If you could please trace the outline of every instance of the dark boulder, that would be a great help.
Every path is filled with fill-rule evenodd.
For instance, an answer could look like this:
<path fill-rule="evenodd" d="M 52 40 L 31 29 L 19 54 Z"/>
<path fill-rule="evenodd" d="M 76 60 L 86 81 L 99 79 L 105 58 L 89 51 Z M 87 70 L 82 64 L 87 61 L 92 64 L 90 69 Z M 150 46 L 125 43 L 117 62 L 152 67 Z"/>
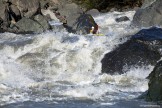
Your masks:
<path fill-rule="evenodd" d="M 120 74 L 121 74 L 129 70 L 129 68 L 139 66 L 149 65 L 153 65 L 154 66 L 161 57 L 161 55 L 159 52 L 162 42 L 162 29 L 158 28 L 152 28 L 148 29 L 144 29 L 138 32 L 138 33 L 131 37 L 131 39 L 126 42 L 125 43 L 120 45 L 115 49 L 109 53 L 106 54 L 102 60 L 102 73 L 115 74 L 116 72 Z"/>
<path fill-rule="evenodd" d="M 162 101 L 162 61 L 158 62 L 153 70 L 149 76 L 149 85 L 148 83 L 149 88 L 146 96 L 147 100 L 154 101 Z"/>
<path fill-rule="evenodd" d="M 82 34 L 89 34 L 91 29 L 92 29 L 92 26 L 95 27 L 97 26 L 98 27 L 97 23 L 94 21 L 93 17 L 89 14 L 84 14 L 80 16 L 76 21 L 75 26 L 74 24 L 73 29 L 75 29 L 77 33 Z"/>
<path fill-rule="evenodd" d="M 94 21 L 93 17 L 89 14 L 83 14 L 75 20 L 75 23 L 73 23 L 73 26 L 68 26 L 70 25 L 66 24 L 63 26 L 68 30 L 66 31 L 76 33 L 79 34 L 89 34 L 91 29 L 92 29 L 92 25 L 94 27 L 98 26 L 96 22 Z"/>
<path fill-rule="evenodd" d="M 120 17 L 115 19 L 117 23 L 118 22 L 129 21 L 130 19 L 126 16 L 122 16 L 124 17 Z"/>
<path fill-rule="evenodd" d="M 149 6 L 148 6 L 145 8 L 140 9 L 135 13 L 132 24 L 133 26 L 142 27 L 158 26 L 161 26 L 162 24 L 162 0 L 157 0 L 154 2 Z"/>

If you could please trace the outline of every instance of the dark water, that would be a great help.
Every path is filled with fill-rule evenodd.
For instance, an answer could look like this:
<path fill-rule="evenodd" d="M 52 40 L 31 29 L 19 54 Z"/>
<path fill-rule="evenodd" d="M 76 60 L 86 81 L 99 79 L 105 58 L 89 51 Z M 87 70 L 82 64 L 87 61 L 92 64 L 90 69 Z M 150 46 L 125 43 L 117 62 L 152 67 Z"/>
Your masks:
<path fill-rule="evenodd" d="M 149 29 L 143 29 L 138 32 L 138 33 L 131 37 L 134 39 L 140 39 L 144 41 L 151 41 L 158 40 L 162 40 L 162 29 L 161 28 L 153 27 Z"/>
<path fill-rule="evenodd" d="M 96 101 L 88 100 L 64 100 L 62 101 L 49 101 L 37 102 L 29 101 L 18 103 L 10 104 L 5 106 L 1 106 L 0 108 L 162 108 L 162 105 L 158 104 L 159 103 L 146 102 L 142 100 L 120 100 L 115 103 L 112 105 L 111 105 L 108 103 L 101 103 Z"/>

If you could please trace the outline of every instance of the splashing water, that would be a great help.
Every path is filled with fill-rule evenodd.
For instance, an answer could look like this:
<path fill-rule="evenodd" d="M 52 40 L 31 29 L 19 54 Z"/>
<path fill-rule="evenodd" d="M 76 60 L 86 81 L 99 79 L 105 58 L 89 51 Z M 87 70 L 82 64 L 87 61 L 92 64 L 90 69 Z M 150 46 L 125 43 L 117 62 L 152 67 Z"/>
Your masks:
<path fill-rule="evenodd" d="M 27 35 L 18 35 L 10 33 L 4 33 L 0 34 L 0 57 L 1 55 L 0 64 L 0 105 L 5 105 L 11 103 L 16 103 L 30 100 L 35 102 L 49 100 L 67 100 L 73 98 L 81 100 L 85 100 L 89 99 L 98 102 L 102 105 L 112 105 L 118 100 L 122 100 L 132 99 L 138 97 L 140 94 L 148 89 L 147 85 L 148 81 L 145 79 L 154 67 L 150 66 L 145 66 L 136 68 L 132 67 L 128 72 L 122 75 L 113 75 L 101 74 L 101 60 L 105 53 L 112 51 L 116 46 L 126 41 L 130 36 L 138 31 L 138 29 L 130 27 L 130 23 L 132 19 L 135 12 L 131 11 L 129 12 L 124 12 L 122 13 L 116 12 L 105 14 L 95 17 L 95 21 L 99 24 L 101 33 L 105 34 L 105 36 L 101 36 L 79 35 L 68 33 L 64 30 L 60 32 L 56 31 L 39 34 Z M 127 16 L 131 19 L 129 21 L 117 23 L 115 20 L 116 17 Z"/>

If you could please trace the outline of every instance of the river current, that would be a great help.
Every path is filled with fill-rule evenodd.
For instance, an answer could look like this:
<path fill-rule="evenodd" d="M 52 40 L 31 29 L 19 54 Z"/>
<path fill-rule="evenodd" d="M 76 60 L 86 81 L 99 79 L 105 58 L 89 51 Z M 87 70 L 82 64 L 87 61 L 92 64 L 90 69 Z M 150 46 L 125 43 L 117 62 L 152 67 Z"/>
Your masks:
<path fill-rule="evenodd" d="M 137 98 L 148 89 L 148 81 L 146 78 L 152 70 L 153 66 L 131 67 L 125 66 L 125 68 L 129 68 L 125 74 L 119 75 L 110 75 L 101 73 L 101 61 L 105 54 L 111 51 L 119 45 L 127 41 L 131 36 L 139 31 L 139 29 L 131 27 L 130 24 L 133 18 L 135 11 L 131 11 L 127 12 L 115 12 L 99 15 L 93 18 L 99 24 L 100 33 L 104 34 L 104 36 L 83 35 L 79 35 L 66 32 L 66 30 L 61 30 L 57 29 L 53 31 L 48 31 L 41 34 L 28 34 L 24 35 L 9 33 L 1 33 L 0 36 L 0 105 L 3 108 L 84 108 L 138 108 L 155 107 L 160 108 L 154 103 L 149 103 Z M 115 19 L 122 16 L 127 16 L 131 20 L 123 22 L 116 22 Z M 59 26 L 59 23 L 51 22 L 51 25 Z"/>

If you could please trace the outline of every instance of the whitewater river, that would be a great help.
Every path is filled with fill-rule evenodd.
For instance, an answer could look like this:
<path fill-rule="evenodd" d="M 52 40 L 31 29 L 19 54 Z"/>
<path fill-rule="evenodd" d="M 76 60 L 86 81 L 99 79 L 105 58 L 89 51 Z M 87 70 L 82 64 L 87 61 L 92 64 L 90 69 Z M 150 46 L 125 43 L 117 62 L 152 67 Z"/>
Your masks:
<path fill-rule="evenodd" d="M 149 103 L 137 98 L 148 89 L 148 80 L 146 78 L 152 70 L 153 66 L 133 67 L 126 73 L 121 75 L 109 75 L 101 73 L 101 61 L 105 54 L 111 51 L 120 44 L 128 40 L 130 35 L 134 34 L 140 30 L 130 27 L 131 22 L 135 11 L 133 11 L 122 13 L 116 12 L 104 14 L 95 17 L 95 20 L 98 24 L 100 28 L 100 33 L 106 34 L 103 36 L 79 35 L 68 33 L 64 30 L 57 29 L 51 32 L 48 31 L 42 34 L 24 35 L 18 35 L 10 33 L 4 33 L 0 34 L 0 107 L 3 108 L 84 108 L 151 108 L 161 108 L 154 103 Z M 117 23 L 114 19 L 125 15 L 129 17 L 130 21 Z M 56 25 L 56 23 L 51 23 L 52 25 Z"/>

